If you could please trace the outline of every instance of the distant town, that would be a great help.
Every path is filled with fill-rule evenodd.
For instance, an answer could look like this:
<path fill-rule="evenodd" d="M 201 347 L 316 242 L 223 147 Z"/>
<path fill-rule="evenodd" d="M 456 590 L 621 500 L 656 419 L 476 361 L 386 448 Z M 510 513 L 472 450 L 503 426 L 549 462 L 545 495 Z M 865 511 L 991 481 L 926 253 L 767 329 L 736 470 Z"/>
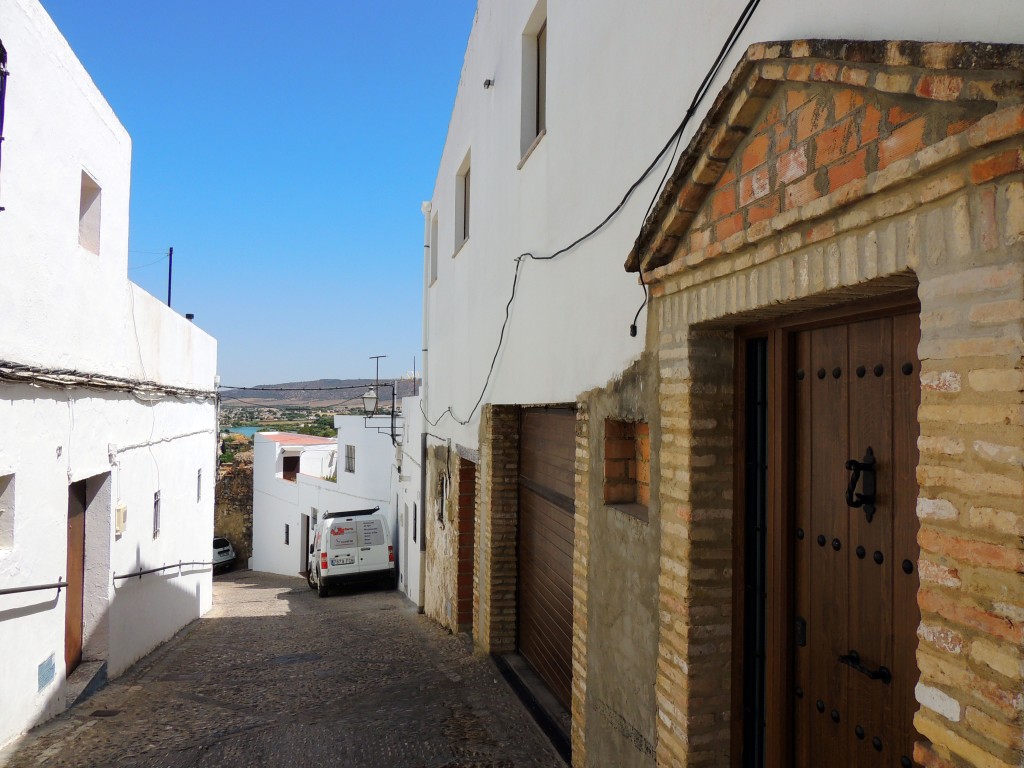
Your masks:
<path fill-rule="evenodd" d="M 335 415 L 362 414 L 362 396 L 368 390 L 376 386 L 380 389 L 377 413 L 391 413 L 390 389 L 394 386 L 396 399 L 417 393 L 422 380 L 409 377 L 393 382 L 378 382 L 368 379 L 326 379 L 256 386 L 251 388 L 222 390 L 219 423 L 220 433 L 236 431 L 249 438 L 255 431 L 286 431 L 319 436 L 334 436 L 336 432 L 333 419 Z"/>

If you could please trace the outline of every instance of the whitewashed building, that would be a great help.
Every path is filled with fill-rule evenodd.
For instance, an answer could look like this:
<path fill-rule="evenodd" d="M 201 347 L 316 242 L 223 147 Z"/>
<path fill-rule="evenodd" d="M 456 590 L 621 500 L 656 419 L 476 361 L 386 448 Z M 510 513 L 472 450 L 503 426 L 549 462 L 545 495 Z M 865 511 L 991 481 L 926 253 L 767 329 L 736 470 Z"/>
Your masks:
<path fill-rule="evenodd" d="M 530 665 L 562 706 L 551 713 L 571 735 L 573 765 L 1019 765 L 1022 758 L 1020 707 L 985 700 L 985 691 L 1003 690 L 1019 704 L 1021 590 L 1002 586 L 1019 575 L 1020 532 L 1021 180 L 1020 68 L 1024 5 L 1014 0 L 823 3 L 479 0 L 432 198 L 425 204 L 424 343 L 426 613 L 452 631 L 471 630 L 477 649 Z M 899 645 L 902 664 L 839 639 L 825 651 L 792 601 L 797 540 L 831 556 L 869 550 L 827 529 L 809 536 L 788 517 L 761 539 L 740 467 L 755 466 L 745 399 L 756 383 L 741 380 L 754 322 L 777 321 L 772 338 L 788 338 L 816 307 L 855 323 L 853 309 L 897 316 L 902 325 L 899 375 L 916 384 L 908 416 L 906 553 L 851 554 L 848 567 L 886 564 L 886 581 L 908 591 L 905 626 L 875 634 Z M 953 479 L 996 470 L 983 452 L 991 443 L 1017 457 L 997 469 L 1013 475 L 996 502 L 974 503 Z M 891 665 L 899 712 L 882 725 L 854 719 L 860 686 L 874 683 L 859 700 L 880 694 L 880 659 Z M 791 666 L 804 631 L 842 692 L 813 690 Z M 789 402 L 772 378 L 773 467 L 792 467 L 796 450 L 776 405 Z M 867 455 L 837 430 L 820 429 L 825 451 L 842 442 L 843 461 Z M 814 365 L 814 381 L 850 381 L 845 364 Z M 1002 674 L 967 648 L 969 644 L 1015 660 Z M 867 610 L 841 592 L 814 595 L 818 605 Z M 854 380 L 895 374 L 877 361 L 856 367 Z M 778 474 L 767 485 L 775 510 L 791 477 Z M 979 424 L 974 444 L 957 424 L 935 424 L 942 415 Z M 974 369 L 998 371 L 1003 389 L 992 395 Z M 1007 310 L 996 318 L 968 306 L 998 301 Z M 828 481 L 846 487 L 844 463 L 835 460 Z M 1002 531 L 984 516 L 990 509 L 1008 522 Z M 779 367 L 787 360 L 776 346 L 765 354 Z M 970 411 L 997 403 L 1010 415 Z M 967 585 L 978 567 L 992 579 Z M 810 585 L 849 584 L 846 575 Z M 865 605 L 885 603 L 881 586 Z"/>
<path fill-rule="evenodd" d="M 88 679 L 116 676 L 211 606 L 211 548 L 216 457 L 215 340 L 127 280 L 131 139 L 37 0 L 6 0 L 0 4 L 0 38 L 11 74 L 7 82 L 0 182 L 0 304 L 0 588 L 0 744 L 64 709 L 80 680 L 67 678 L 77 667 Z M 59 583 L 63 587 L 17 591 Z"/>
<path fill-rule="evenodd" d="M 397 522 L 389 492 L 396 453 L 389 434 L 379 433 L 376 427 L 366 428 L 362 416 L 335 416 L 338 438 L 327 438 L 280 432 L 262 432 L 254 434 L 253 487 L 253 554 L 251 566 L 254 570 L 287 575 L 297 575 L 306 573 L 311 532 L 324 513 L 378 507 L 388 515 L 393 537 L 397 542 Z M 381 427 L 390 430 L 390 420 L 379 420 Z"/>
<path fill-rule="evenodd" d="M 399 541 L 399 589 L 422 610 L 424 605 L 425 527 L 421 497 L 421 486 L 423 478 L 421 470 L 422 415 L 419 410 L 419 396 L 402 398 L 402 412 L 401 429 L 397 431 L 396 461 L 392 466 L 391 492 L 398 521 Z"/>

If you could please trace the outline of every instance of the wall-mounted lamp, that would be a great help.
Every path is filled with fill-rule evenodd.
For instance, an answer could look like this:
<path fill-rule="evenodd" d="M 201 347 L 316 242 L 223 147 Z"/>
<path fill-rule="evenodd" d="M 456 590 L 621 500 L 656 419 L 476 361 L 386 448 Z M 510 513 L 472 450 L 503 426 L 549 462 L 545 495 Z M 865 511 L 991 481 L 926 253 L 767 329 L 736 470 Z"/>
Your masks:
<path fill-rule="evenodd" d="M 391 388 L 391 396 L 390 427 L 387 432 L 392 440 L 393 445 L 398 446 L 396 430 L 396 383 L 380 383 L 379 378 L 379 359 L 386 356 L 380 355 L 370 357 L 377 362 L 377 372 L 375 378 L 375 384 L 362 396 L 364 415 L 364 428 L 376 428 L 379 433 L 383 433 L 380 426 L 367 424 L 367 420 L 375 415 L 378 399 L 377 390 L 382 386 Z"/>
<path fill-rule="evenodd" d="M 490 88 L 494 86 L 495 82 L 493 79 L 488 78 L 484 80 L 483 86 L 485 90 Z"/>
<path fill-rule="evenodd" d="M 371 388 L 362 396 L 363 406 L 365 416 L 369 417 L 374 415 L 378 401 L 378 397 L 374 388 Z"/>

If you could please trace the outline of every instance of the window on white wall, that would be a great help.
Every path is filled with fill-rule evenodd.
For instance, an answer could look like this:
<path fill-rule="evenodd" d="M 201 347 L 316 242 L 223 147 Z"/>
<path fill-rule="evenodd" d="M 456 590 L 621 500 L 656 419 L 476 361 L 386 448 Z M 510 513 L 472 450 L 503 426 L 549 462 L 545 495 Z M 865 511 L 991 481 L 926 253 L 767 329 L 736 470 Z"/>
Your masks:
<path fill-rule="evenodd" d="M 201 501 L 202 497 L 202 469 L 200 468 L 197 472 L 197 488 L 196 499 L 197 503 Z"/>
<path fill-rule="evenodd" d="M 285 524 L 284 529 L 284 544 L 289 546 L 290 540 L 290 528 L 289 524 Z"/>
<path fill-rule="evenodd" d="M 468 152 L 456 176 L 456 210 L 455 233 L 455 249 L 456 253 L 469 238 L 470 234 L 471 204 L 471 174 L 470 155 Z"/>
<path fill-rule="evenodd" d="M 345 472 L 350 473 L 355 473 L 355 445 L 345 445 Z"/>
<path fill-rule="evenodd" d="M 159 490 L 154 493 L 153 508 L 153 538 L 155 539 L 159 536 L 161 525 L 161 494 Z"/>
<path fill-rule="evenodd" d="M 522 61 L 521 140 L 521 152 L 524 161 L 535 144 L 546 131 L 547 73 L 547 17 L 546 0 L 541 0 L 534 9 L 524 30 L 522 40 Z"/>
<path fill-rule="evenodd" d="M 98 255 L 100 251 L 101 202 L 102 194 L 101 189 L 88 173 L 82 171 L 81 178 L 80 202 L 79 240 L 81 246 L 91 252 Z"/>
<path fill-rule="evenodd" d="M 435 214 L 431 223 L 431 227 L 429 248 L 430 254 L 430 283 L 432 284 L 437 280 L 438 274 L 438 215 Z"/>
<path fill-rule="evenodd" d="M 0 476 L 0 551 L 13 549 L 14 543 L 15 501 L 15 478 L 13 474 Z"/>

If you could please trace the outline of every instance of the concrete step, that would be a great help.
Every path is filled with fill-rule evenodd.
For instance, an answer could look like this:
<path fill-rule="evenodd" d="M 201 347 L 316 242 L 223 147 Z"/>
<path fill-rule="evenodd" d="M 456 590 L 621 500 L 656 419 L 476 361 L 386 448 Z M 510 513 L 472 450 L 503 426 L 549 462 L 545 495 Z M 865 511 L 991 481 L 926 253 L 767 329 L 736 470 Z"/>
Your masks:
<path fill-rule="evenodd" d="M 107 682 L 107 663 L 100 661 L 82 661 L 67 680 L 66 695 L 66 708 L 70 708 L 84 701 L 105 686 Z"/>

